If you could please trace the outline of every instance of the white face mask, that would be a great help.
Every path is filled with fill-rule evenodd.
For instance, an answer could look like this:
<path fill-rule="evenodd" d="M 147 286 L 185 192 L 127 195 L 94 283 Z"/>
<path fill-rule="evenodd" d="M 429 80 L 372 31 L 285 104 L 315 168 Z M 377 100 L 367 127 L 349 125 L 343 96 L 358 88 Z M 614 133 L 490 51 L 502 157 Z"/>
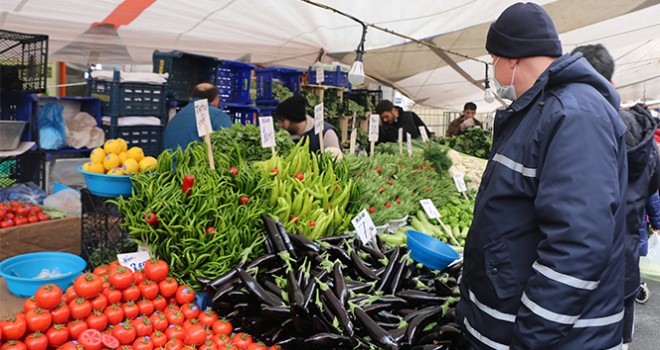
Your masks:
<path fill-rule="evenodd" d="M 514 82 L 515 74 L 517 66 L 517 62 L 514 66 L 513 72 L 510 85 L 502 86 L 495 77 L 493 80 L 496 90 L 497 95 L 503 99 L 507 99 L 513 101 L 517 99 L 516 89 L 515 91 Z M 499 62 L 500 58 L 499 56 L 493 65 L 493 72 L 496 65 Z"/>

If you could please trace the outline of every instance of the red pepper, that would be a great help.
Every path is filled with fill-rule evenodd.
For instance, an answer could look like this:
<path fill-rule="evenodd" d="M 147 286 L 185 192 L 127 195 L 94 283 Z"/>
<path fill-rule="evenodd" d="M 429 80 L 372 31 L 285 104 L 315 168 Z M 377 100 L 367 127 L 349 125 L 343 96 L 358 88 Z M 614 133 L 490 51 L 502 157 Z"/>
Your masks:
<path fill-rule="evenodd" d="M 146 221 L 149 225 L 154 226 L 158 224 L 158 218 L 156 214 L 152 212 L 147 212 L 144 217 L 145 223 Z"/>
<path fill-rule="evenodd" d="M 182 185 L 182 191 L 186 196 L 187 198 L 191 193 L 195 178 L 194 176 L 184 175 L 184 179 Z"/>

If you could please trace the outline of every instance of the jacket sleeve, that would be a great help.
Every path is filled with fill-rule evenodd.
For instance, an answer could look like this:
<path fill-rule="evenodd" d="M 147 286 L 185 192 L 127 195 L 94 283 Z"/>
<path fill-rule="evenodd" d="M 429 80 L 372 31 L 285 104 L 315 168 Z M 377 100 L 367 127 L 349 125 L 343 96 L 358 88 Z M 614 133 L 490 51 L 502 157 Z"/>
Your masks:
<path fill-rule="evenodd" d="M 535 209 L 542 239 L 537 247 L 538 258 L 532 266 L 532 272 L 523 293 L 515 322 L 511 349 L 554 349 L 571 330 L 584 312 L 589 312 L 583 308 L 589 295 L 597 288 L 610 288 L 614 290 L 617 286 L 605 286 L 601 279 L 614 254 L 622 254 L 623 240 L 618 246 L 615 235 L 617 225 L 623 230 L 623 194 L 627 171 L 623 141 L 623 125 L 613 126 L 612 116 L 601 107 L 600 111 L 591 113 L 575 110 L 568 110 L 549 118 L 538 141 L 544 153 L 540 154 L 536 170 L 538 185 L 535 201 Z M 608 315 L 622 311 L 597 310 Z"/>
<path fill-rule="evenodd" d="M 656 230 L 660 229 L 660 197 L 658 192 L 654 192 L 649 198 L 646 205 L 646 211 L 648 216 L 650 220 L 651 226 Z"/>
<path fill-rule="evenodd" d="M 457 118 L 450 122 L 446 132 L 446 136 L 454 136 L 458 135 L 460 131 L 459 127 L 460 123 L 460 118 Z"/>

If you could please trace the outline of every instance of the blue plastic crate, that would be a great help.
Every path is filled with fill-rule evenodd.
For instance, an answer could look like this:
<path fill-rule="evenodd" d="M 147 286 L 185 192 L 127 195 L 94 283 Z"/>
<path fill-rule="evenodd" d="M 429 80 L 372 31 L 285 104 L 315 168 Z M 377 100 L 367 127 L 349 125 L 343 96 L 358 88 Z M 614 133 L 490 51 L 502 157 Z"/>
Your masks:
<path fill-rule="evenodd" d="M 248 105 L 224 104 L 223 103 L 222 108 L 232 119 L 234 123 L 240 123 L 244 125 L 251 124 L 258 125 L 259 110 L 257 107 Z"/>
<path fill-rule="evenodd" d="M 333 71 L 324 70 L 324 81 L 320 84 L 323 85 L 341 87 L 346 87 L 350 88 L 352 86 L 348 80 L 348 72 L 343 72 L 340 66 L 337 66 L 337 69 Z M 319 84 L 316 81 L 316 71 L 310 66 L 308 69 L 308 84 L 313 85 Z"/>
<path fill-rule="evenodd" d="M 190 93 L 195 86 L 200 83 L 205 82 L 214 83 L 217 79 L 217 69 L 221 61 L 214 57 L 192 54 L 180 51 L 162 52 L 157 50 L 152 54 L 153 64 L 153 72 L 162 74 L 169 73 L 167 88 L 167 98 L 178 100 L 188 100 Z"/>
<path fill-rule="evenodd" d="M 0 94 L 0 120 L 7 120 L 26 121 L 28 122 L 21 136 L 21 141 L 29 141 L 38 140 L 38 125 L 35 120 L 38 107 L 36 94 L 2 91 Z"/>
<path fill-rule="evenodd" d="M 113 81 L 109 81 L 96 79 L 89 79 L 87 87 L 87 95 L 93 97 L 99 98 L 102 102 L 102 111 L 103 115 L 115 117 L 124 116 L 156 116 L 162 119 L 165 114 L 166 103 L 165 92 L 165 86 L 161 85 L 142 83 L 121 83 L 119 76 L 120 72 L 115 71 Z"/>
<path fill-rule="evenodd" d="M 273 116 L 274 118 L 273 114 L 275 110 L 278 107 L 275 105 L 258 105 L 257 107 L 259 110 L 259 116 L 262 117 L 269 116 Z"/>
<path fill-rule="evenodd" d="M 278 104 L 280 101 L 274 98 L 272 91 L 273 80 L 281 83 L 295 94 L 300 94 L 300 81 L 304 71 L 278 67 L 269 67 L 271 68 L 256 69 L 257 99 L 257 104 L 261 105 Z"/>
<path fill-rule="evenodd" d="M 225 60 L 218 65 L 216 83 L 222 102 L 226 103 L 243 104 L 250 104 L 254 102 L 250 98 L 250 85 L 252 72 L 255 70 L 255 66 L 250 64 L 239 62 Z"/>
<path fill-rule="evenodd" d="M 104 125 L 103 129 L 105 133 L 106 139 L 123 138 L 127 143 L 129 148 L 135 146 L 141 147 L 145 155 L 157 157 L 163 151 L 163 142 L 162 138 L 163 130 L 163 126 L 149 126 L 145 125 L 135 126 L 112 126 Z"/>

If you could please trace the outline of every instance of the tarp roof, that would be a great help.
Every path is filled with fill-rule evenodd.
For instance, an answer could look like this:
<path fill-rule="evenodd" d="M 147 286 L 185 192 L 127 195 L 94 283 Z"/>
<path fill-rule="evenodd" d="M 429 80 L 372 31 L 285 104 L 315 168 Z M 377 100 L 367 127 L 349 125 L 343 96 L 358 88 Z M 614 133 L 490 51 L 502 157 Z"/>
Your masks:
<path fill-rule="evenodd" d="M 282 66 L 305 69 L 315 62 L 321 49 L 326 53 L 326 60 L 334 59 L 351 65 L 363 28 L 355 21 L 299 0 L 40 0 L 1 0 L 0 5 L 0 28 L 19 32 L 49 34 L 50 59 L 78 63 L 118 63 L 151 64 L 153 50 L 179 50 L 233 60 L 241 59 L 256 64 Z M 366 74 L 378 81 L 397 89 L 422 105 L 459 110 L 466 101 L 476 101 L 481 111 L 496 108 L 499 103 L 485 104 L 482 91 L 479 87 L 484 77 L 484 64 L 442 51 L 447 50 L 485 61 L 489 59 L 484 47 L 487 28 L 513 0 L 414 0 L 406 1 L 384 0 L 318 0 L 318 2 L 349 14 L 361 20 L 416 39 L 432 41 L 440 51 L 370 27 L 366 39 L 364 61 Z M 660 0 L 538 0 L 555 20 L 566 53 L 581 44 L 603 43 L 616 59 L 615 81 L 624 100 L 660 96 Z"/>

